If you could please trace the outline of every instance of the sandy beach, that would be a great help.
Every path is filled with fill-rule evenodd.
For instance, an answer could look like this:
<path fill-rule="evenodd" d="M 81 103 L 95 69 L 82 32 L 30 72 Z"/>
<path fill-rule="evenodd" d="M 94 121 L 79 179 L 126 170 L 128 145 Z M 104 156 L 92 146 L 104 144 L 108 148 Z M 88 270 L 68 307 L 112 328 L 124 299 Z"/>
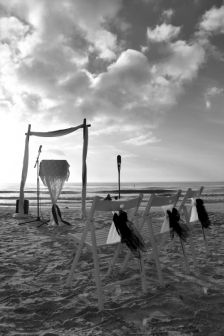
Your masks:
<path fill-rule="evenodd" d="M 163 250 L 161 254 L 162 269 L 166 285 L 164 289 L 159 286 L 155 265 L 153 261 L 148 261 L 146 265 L 147 285 L 147 294 L 142 294 L 140 282 L 136 276 L 139 267 L 136 259 L 132 259 L 126 272 L 122 275 L 116 266 L 110 278 L 104 281 L 104 288 L 106 303 L 104 312 L 98 313 L 95 286 L 92 274 L 92 258 L 90 252 L 84 249 L 71 289 L 66 288 L 65 282 L 69 272 L 72 259 L 76 249 L 68 237 L 68 233 L 82 232 L 83 225 L 80 216 L 80 209 L 68 207 L 61 207 L 63 218 L 73 225 L 54 226 L 46 225 L 39 227 L 36 222 L 20 225 L 18 220 L 11 217 L 15 209 L 11 207 L 0 207 L 1 234 L 0 263 L 1 288 L 0 293 L 0 335 L 9 336 L 17 336 L 96 335 L 136 335 L 185 336 L 196 335 L 213 336 L 224 335 L 224 229 L 224 210 L 223 203 L 217 202 L 207 203 L 206 205 L 212 225 L 207 234 L 210 254 L 206 257 L 200 225 L 195 225 L 193 238 L 196 245 L 198 268 L 194 270 L 192 262 L 189 244 L 185 246 L 190 260 L 190 274 L 186 274 L 181 253 L 180 245 L 177 238 L 168 250 Z M 102 272 L 104 272 L 112 255 L 113 248 L 102 250 L 100 261 Z M 49 218 L 49 208 L 42 210 L 45 218 Z M 99 229 L 104 223 L 102 219 L 96 224 Z M 31 208 L 30 212 L 35 219 L 35 208 Z"/>

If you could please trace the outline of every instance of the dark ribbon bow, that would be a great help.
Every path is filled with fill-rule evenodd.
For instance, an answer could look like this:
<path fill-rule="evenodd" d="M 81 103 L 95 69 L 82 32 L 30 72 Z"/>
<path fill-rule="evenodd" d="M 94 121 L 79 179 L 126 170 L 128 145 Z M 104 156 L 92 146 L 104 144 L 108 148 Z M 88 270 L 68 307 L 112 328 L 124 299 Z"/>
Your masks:
<path fill-rule="evenodd" d="M 172 240 L 174 237 L 175 232 L 180 238 L 182 241 L 186 241 L 187 238 L 189 234 L 189 230 L 186 225 L 182 224 L 180 224 L 180 215 L 177 209 L 173 207 L 172 211 L 168 210 L 167 211 L 167 212 L 169 219 L 170 233 Z"/>
<path fill-rule="evenodd" d="M 54 220 L 55 221 L 58 226 L 59 224 L 58 219 L 58 215 L 59 216 L 61 220 L 64 224 L 71 225 L 70 223 L 62 219 L 61 212 L 57 204 L 53 204 L 52 208 L 52 212 Z"/>
<path fill-rule="evenodd" d="M 132 252 L 135 256 L 140 257 L 140 250 L 145 252 L 145 244 L 143 239 L 139 232 L 136 228 L 134 224 L 128 220 L 127 214 L 125 211 L 121 210 L 120 209 L 119 214 L 115 213 L 114 213 L 113 217 L 113 221 L 115 225 L 116 229 L 118 233 L 121 237 L 121 242 L 126 244 L 127 246 Z"/>
<path fill-rule="evenodd" d="M 205 208 L 204 203 L 202 199 L 196 199 L 196 207 L 198 215 L 198 218 L 203 228 L 209 228 L 211 224 L 210 220 L 208 216 L 208 214 Z"/>

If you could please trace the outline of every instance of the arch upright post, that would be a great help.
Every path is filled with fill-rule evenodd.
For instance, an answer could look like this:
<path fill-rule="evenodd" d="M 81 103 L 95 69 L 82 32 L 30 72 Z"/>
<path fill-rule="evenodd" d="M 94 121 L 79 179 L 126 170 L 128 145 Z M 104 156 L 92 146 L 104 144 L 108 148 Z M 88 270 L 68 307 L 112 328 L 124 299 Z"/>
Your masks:
<path fill-rule="evenodd" d="M 83 122 L 83 147 L 82 166 L 82 218 L 85 218 L 86 216 L 86 195 L 87 177 L 87 166 L 86 162 L 88 147 L 88 126 L 86 122 L 86 119 L 84 119 Z"/>

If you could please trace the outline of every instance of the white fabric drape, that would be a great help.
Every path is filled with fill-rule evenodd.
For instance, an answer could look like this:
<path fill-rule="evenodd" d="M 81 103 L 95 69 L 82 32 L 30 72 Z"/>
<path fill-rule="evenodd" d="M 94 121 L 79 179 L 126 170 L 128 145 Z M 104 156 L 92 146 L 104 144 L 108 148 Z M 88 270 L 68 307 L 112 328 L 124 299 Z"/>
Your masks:
<path fill-rule="evenodd" d="M 113 221 L 112 222 L 108 235 L 107 239 L 106 244 L 112 244 L 117 243 L 121 241 L 121 238 L 117 231 L 117 230 Z M 115 212 L 112 212 L 113 216 Z"/>
<path fill-rule="evenodd" d="M 161 228 L 160 233 L 168 232 L 170 231 L 169 218 L 167 211 L 168 210 L 172 211 L 173 207 L 173 205 L 165 205 L 167 206 L 162 206 L 162 208 L 164 212 L 164 221 Z"/>
<path fill-rule="evenodd" d="M 190 219 L 190 223 L 197 221 L 198 221 L 198 215 L 196 205 L 196 200 L 195 198 L 191 198 L 191 212 Z"/>
<path fill-rule="evenodd" d="M 46 177 L 45 181 L 49 191 L 50 197 L 52 202 L 52 206 L 55 206 L 57 203 L 57 201 L 61 193 L 65 180 L 60 179 L 58 178 Z M 50 223 L 51 224 L 56 224 L 52 213 L 51 212 Z M 60 218 L 58 218 L 58 221 L 60 221 Z"/>
<path fill-rule="evenodd" d="M 49 192 L 52 203 L 52 206 L 55 206 L 60 195 L 64 184 L 67 179 L 68 181 L 69 175 L 69 165 L 66 160 L 42 160 L 40 164 L 40 169 L 39 174 L 44 185 L 48 187 Z M 51 216 L 51 223 L 55 225 L 55 222 L 53 216 Z"/>
<path fill-rule="evenodd" d="M 83 124 L 75 127 L 74 127 L 66 129 L 59 130 L 48 132 L 30 132 L 30 135 L 41 137 L 54 137 L 63 136 L 73 132 L 77 130 L 78 129 L 83 127 Z"/>

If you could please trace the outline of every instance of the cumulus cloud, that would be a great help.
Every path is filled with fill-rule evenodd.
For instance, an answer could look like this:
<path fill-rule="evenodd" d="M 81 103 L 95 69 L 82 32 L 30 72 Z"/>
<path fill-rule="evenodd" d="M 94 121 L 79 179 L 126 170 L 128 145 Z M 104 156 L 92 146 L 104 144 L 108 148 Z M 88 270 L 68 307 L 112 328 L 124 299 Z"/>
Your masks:
<path fill-rule="evenodd" d="M 202 44 L 195 39 L 190 42 L 178 40 L 181 28 L 168 23 L 174 14 L 174 9 L 163 10 L 162 16 L 165 22 L 153 28 L 147 28 L 147 40 L 150 45 L 141 51 L 132 49 L 122 49 L 118 44 L 118 36 L 110 30 L 110 24 L 113 20 L 122 23 L 118 15 L 122 5 L 122 0 L 101 0 L 53 1 L 41 0 L 37 2 L 33 0 L 9 0 L 6 5 L 4 1 L 0 0 L 0 4 L 6 8 L 6 13 L 0 20 L 2 30 L 0 50 L 0 56 L 5 65 L 1 69 L 1 101 L 12 111 L 16 111 L 22 115 L 43 116 L 47 118 L 57 118 L 58 120 L 75 122 L 84 116 L 97 122 L 99 117 L 105 116 L 104 124 L 96 134 L 114 134 L 117 129 L 116 125 L 118 118 L 120 123 L 130 129 L 134 123 L 133 138 L 139 143 L 148 142 L 149 138 L 142 133 L 140 139 L 138 131 L 145 119 L 148 125 L 155 125 L 164 110 L 169 109 L 177 100 L 179 95 L 183 92 L 185 83 L 194 79 L 205 60 L 205 51 Z M 102 67 L 99 71 L 90 66 L 91 55 L 100 61 Z M 124 20 L 123 31 L 130 29 L 130 24 Z M 151 57 L 154 51 L 157 57 Z"/>
<path fill-rule="evenodd" d="M 199 22 L 199 27 L 200 31 L 205 33 L 212 34 L 224 33 L 224 5 L 219 8 L 215 7 L 213 7 L 204 14 L 202 18 L 200 24 Z"/>
<path fill-rule="evenodd" d="M 94 99 L 92 104 L 88 103 L 88 107 L 95 106 L 99 114 L 100 110 L 105 115 L 117 117 L 126 120 L 136 119 L 136 113 L 137 113 L 140 121 L 146 117 L 150 120 L 150 115 L 153 111 L 157 111 L 162 107 L 173 105 L 176 96 L 176 92 L 173 83 L 171 83 L 160 74 L 153 71 L 153 67 L 148 61 L 147 57 L 139 51 L 128 49 L 122 53 L 116 62 L 107 67 L 107 71 L 98 75 L 93 82 L 92 93 L 88 100 Z M 87 101 L 83 103 L 86 105 Z"/>
<path fill-rule="evenodd" d="M 181 83 L 184 81 L 192 80 L 196 76 L 198 71 L 205 60 L 205 51 L 203 47 L 196 41 L 189 44 L 185 41 L 179 40 L 173 43 L 172 43 L 167 46 L 168 53 L 168 57 L 163 61 L 156 66 L 156 70 L 160 74 L 166 77 L 167 76 Z"/>
<path fill-rule="evenodd" d="M 121 1 L 94 0 L 90 2 L 85 0 L 79 0 L 75 2 L 69 0 L 64 2 L 58 1 L 51 2 L 44 0 L 37 1 L 29 0 L 14 0 L 4 1 L 0 0 L 0 4 L 5 10 L 0 20 L 1 35 L 0 56 L 2 61 L 1 74 L 2 100 L 11 106 L 11 111 L 15 110 L 22 115 L 34 112 L 44 112 L 45 116 L 53 114 L 59 117 L 64 110 L 63 117 L 65 118 L 72 114 L 88 94 L 92 76 L 87 69 L 90 54 L 94 53 L 97 57 L 109 61 L 116 57 L 117 45 L 117 37 L 106 29 L 106 22 L 116 16 L 121 7 Z"/>
<path fill-rule="evenodd" d="M 153 29 L 152 29 L 148 27 L 147 30 L 147 37 L 149 41 L 156 42 L 160 42 L 169 41 L 174 39 L 179 35 L 181 28 L 181 27 L 174 26 L 170 24 L 164 23 L 160 24 L 162 25 L 158 25 Z"/>

